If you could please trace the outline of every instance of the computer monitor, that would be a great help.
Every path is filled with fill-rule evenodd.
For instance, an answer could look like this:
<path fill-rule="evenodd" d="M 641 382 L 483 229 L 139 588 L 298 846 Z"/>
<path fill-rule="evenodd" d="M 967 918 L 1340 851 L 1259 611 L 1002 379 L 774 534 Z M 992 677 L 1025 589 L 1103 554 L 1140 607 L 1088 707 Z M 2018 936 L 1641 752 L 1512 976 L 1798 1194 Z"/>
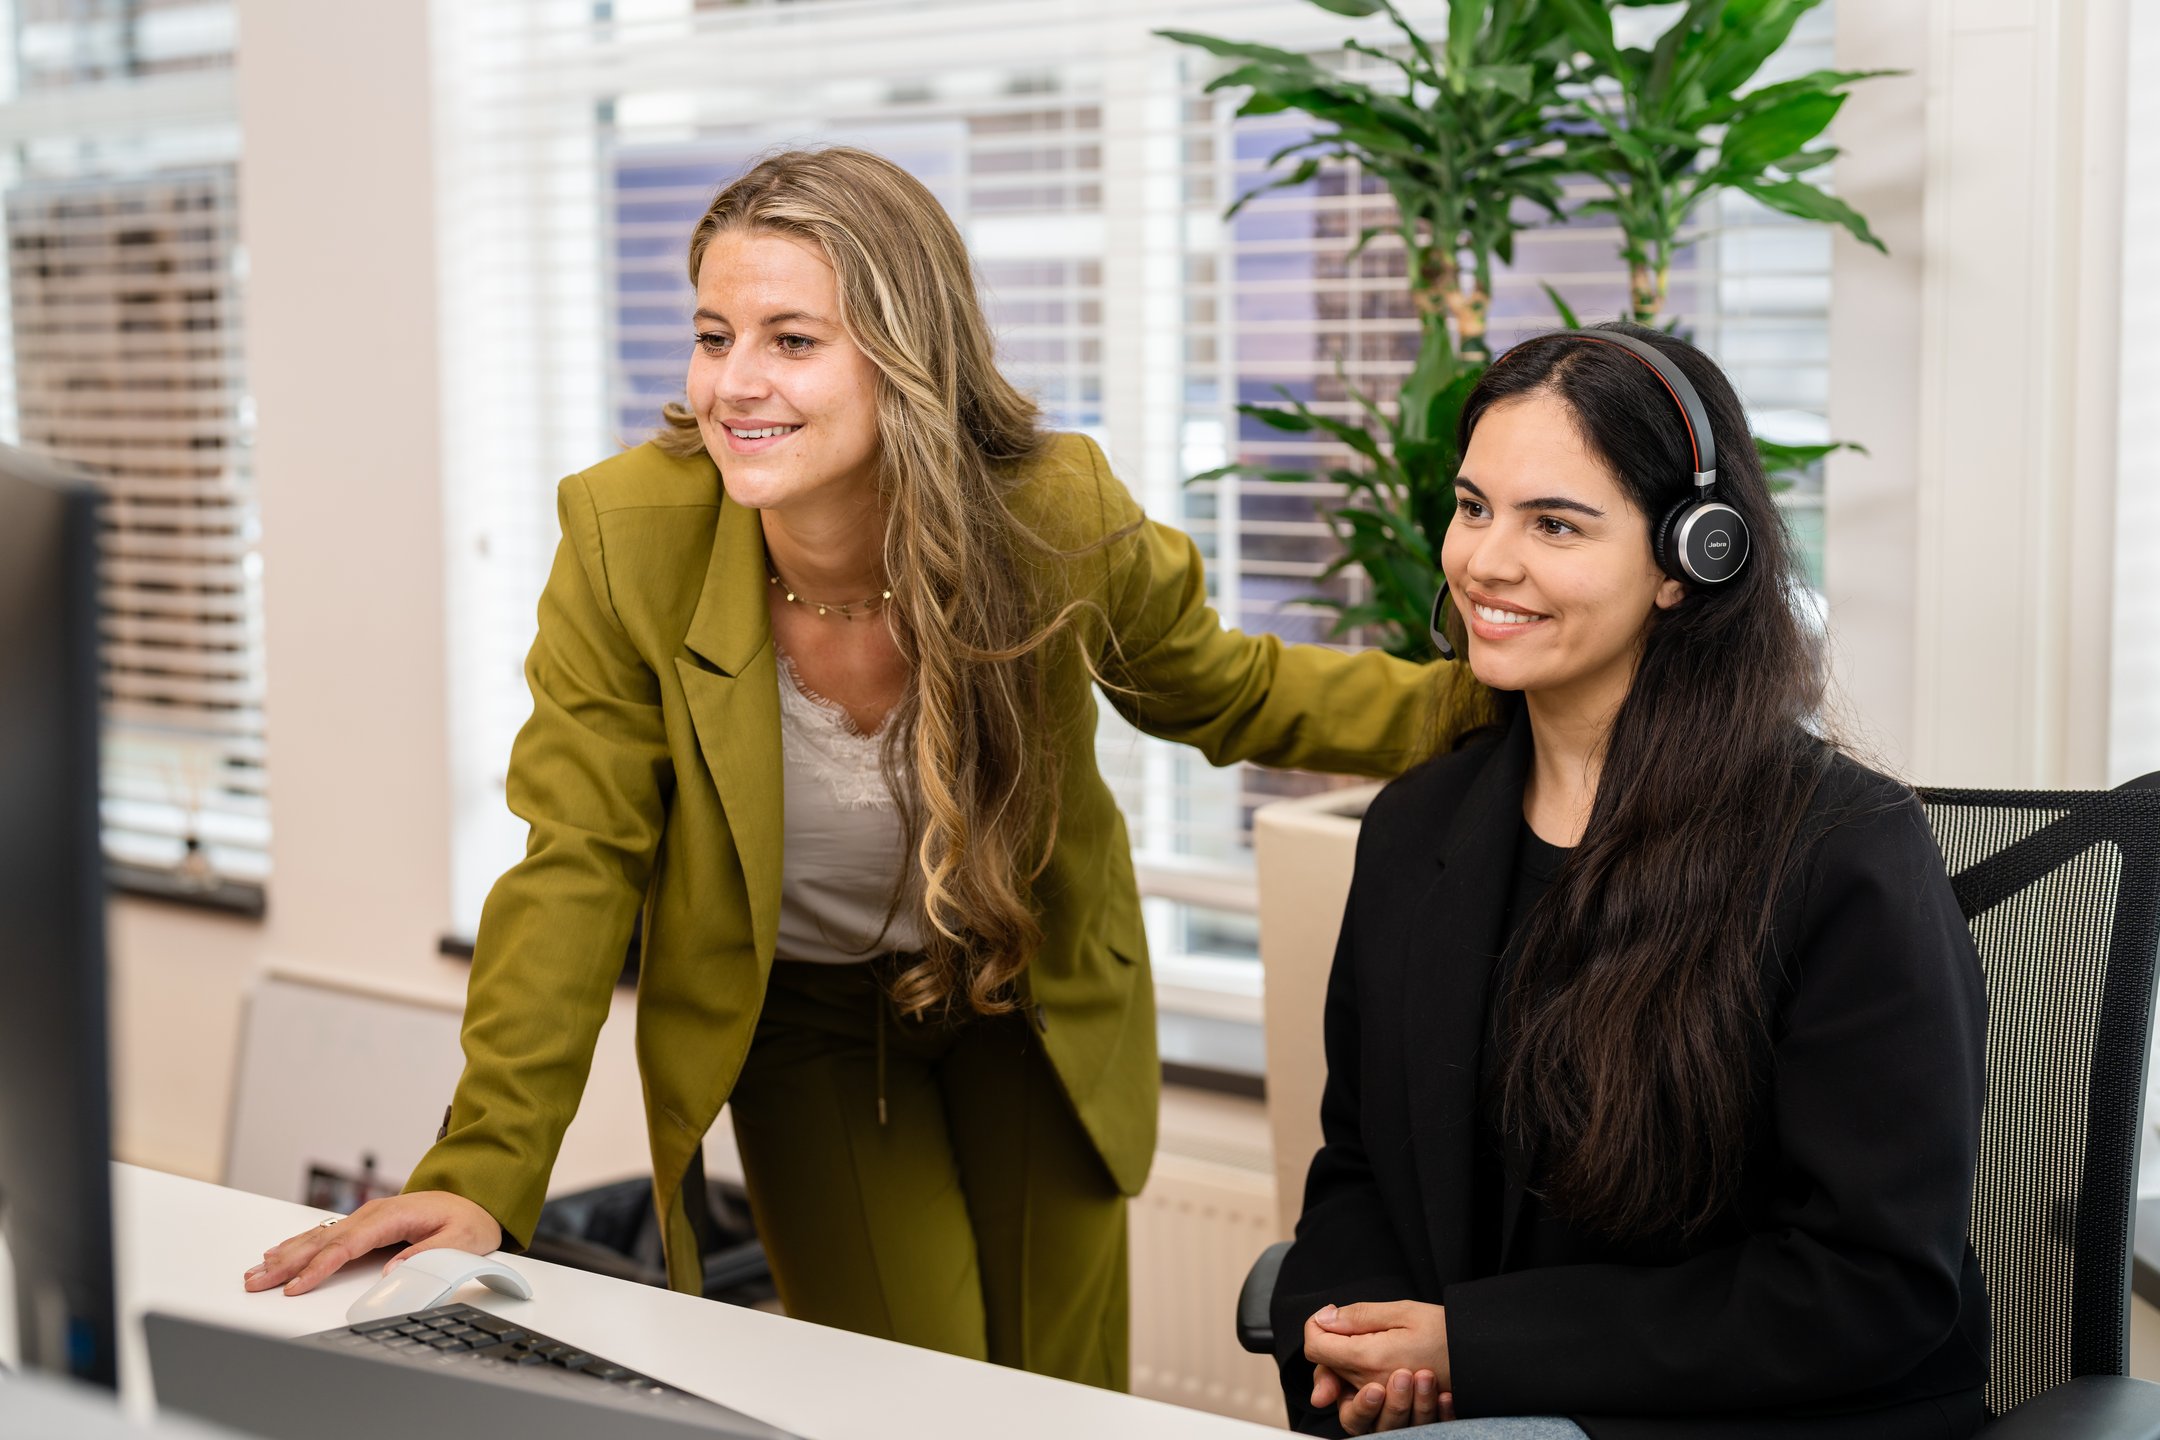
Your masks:
<path fill-rule="evenodd" d="M 13 447 L 0 446 L 0 1232 L 15 1279 L 18 1345 L 23 1365 L 109 1386 L 115 1383 L 114 1291 L 110 1195 L 104 893 L 98 814 L 99 693 L 96 492 L 61 468 Z"/>

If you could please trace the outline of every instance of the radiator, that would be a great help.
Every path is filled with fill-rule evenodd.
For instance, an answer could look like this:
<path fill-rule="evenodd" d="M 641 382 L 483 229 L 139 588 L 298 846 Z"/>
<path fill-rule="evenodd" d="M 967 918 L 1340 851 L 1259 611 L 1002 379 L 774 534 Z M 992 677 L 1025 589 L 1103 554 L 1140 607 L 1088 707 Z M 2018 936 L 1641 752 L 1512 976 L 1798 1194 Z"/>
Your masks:
<path fill-rule="evenodd" d="M 1165 1094 L 1163 1135 L 1148 1185 L 1131 1209 L 1132 1317 L 1132 1390 L 1141 1396 L 1279 1427 L 1284 1423 L 1283 1401 L 1272 1360 L 1243 1352 L 1234 1335 L 1235 1300 L 1248 1268 L 1263 1248 L 1277 1238 L 1275 1181 L 1261 1103 L 1171 1090 Z"/>

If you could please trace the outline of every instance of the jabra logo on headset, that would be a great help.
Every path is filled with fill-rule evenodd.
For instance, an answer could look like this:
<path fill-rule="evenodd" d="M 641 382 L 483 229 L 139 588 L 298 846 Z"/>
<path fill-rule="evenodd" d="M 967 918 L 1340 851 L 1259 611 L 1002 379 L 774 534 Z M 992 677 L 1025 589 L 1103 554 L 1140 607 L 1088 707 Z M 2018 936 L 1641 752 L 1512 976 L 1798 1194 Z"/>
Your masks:
<path fill-rule="evenodd" d="M 1729 553 L 1732 543 L 1730 535 L 1726 531 L 1718 530 L 1710 533 L 1704 540 L 1705 552 L 1710 559 L 1721 560 Z"/>

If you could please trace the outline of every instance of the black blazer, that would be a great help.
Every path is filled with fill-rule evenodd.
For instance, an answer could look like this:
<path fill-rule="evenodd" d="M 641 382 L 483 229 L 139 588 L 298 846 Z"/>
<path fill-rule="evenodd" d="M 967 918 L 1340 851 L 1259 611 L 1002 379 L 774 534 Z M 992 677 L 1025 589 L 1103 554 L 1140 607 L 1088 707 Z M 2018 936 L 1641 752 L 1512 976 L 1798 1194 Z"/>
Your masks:
<path fill-rule="evenodd" d="M 1985 992 L 1979 962 L 1919 805 L 1909 790 L 1840 756 L 1830 763 L 1801 835 L 1802 862 L 1779 898 L 1765 983 L 1773 1050 L 1736 1201 L 1692 1239 L 1614 1244 L 1554 1216 L 1507 1163 L 1498 1257 L 1474 1235 L 1479 1069 L 1532 749 L 1525 720 L 1390 783 L 1368 811 L 1326 1001 L 1323 1136 L 1272 1312 L 1292 1428 L 1339 1436 L 1334 1411 L 1313 1412 L 1302 1324 L 1322 1304 L 1411 1298 L 1446 1306 L 1454 1393 L 1460 1415 L 1566 1414 L 1598 1440 L 1701 1436 L 1858 1439 L 1968 1436 L 1982 1425 L 1989 1335 L 1983 1279 L 1966 1238 L 1985 1086 Z"/>

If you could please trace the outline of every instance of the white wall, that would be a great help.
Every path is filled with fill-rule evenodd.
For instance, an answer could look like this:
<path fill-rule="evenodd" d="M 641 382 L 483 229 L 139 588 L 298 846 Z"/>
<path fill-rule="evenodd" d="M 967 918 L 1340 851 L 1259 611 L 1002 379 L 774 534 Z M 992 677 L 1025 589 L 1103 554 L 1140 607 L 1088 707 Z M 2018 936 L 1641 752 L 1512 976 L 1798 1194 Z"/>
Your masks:
<path fill-rule="evenodd" d="M 1927 150 L 1926 106 L 1928 69 L 1927 5 L 1916 3 L 1882 4 L 1841 0 L 1836 11 L 1836 65 L 1843 69 L 1896 69 L 1911 72 L 1854 85 L 1832 133 L 1844 151 L 1833 167 L 1837 192 L 1863 214 L 1889 250 L 1887 257 L 1840 231 L 1834 233 L 1828 415 L 1831 436 L 1864 445 L 1867 454 L 1841 453 L 1826 461 L 1824 582 L 1833 625 L 1835 669 L 1850 737 L 1896 771 L 1909 764 L 1914 740 L 1913 694 L 1916 594 L 1913 541 L 1917 527 L 1923 176 Z"/>
<path fill-rule="evenodd" d="M 2160 769 L 2160 86 L 2134 86 L 2127 99 L 2123 287 L 2121 302 L 2122 348 L 2118 436 L 2120 479 L 2114 606 L 2114 671 L 2108 780 L 2115 783 Z M 2133 6 L 2127 55 L 2131 74 L 2151 76 L 2160 65 L 2160 5 Z"/>
<path fill-rule="evenodd" d="M 1930 4 L 1840 5 L 1840 65 L 1910 67 L 1915 78 L 1868 82 L 1840 119 L 1837 182 L 1875 222 L 1894 252 L 1890 263 L 1840 238 L 1834 279 L 1832 432 L 1869 444 L 1873 458 L 1840 457 L 1830 466 L 1828 582 L 1843 681 L 1853 712 L 1892 765 L 1919 782 L 2027 786 L 2102 784 L 2107 777 L 2117 491 L 2115 436 L 2128 0 L 1930 0 Z"/>
<path fill-rule="evenodd" d="M 1915 769 L 1929 780 L 2020 785 L 2100 784 L 2105 772 L 2116 475 L 2114 446 L 2127 0 L 1938 0 L 1931 46 L 1918 588 Z"/>

